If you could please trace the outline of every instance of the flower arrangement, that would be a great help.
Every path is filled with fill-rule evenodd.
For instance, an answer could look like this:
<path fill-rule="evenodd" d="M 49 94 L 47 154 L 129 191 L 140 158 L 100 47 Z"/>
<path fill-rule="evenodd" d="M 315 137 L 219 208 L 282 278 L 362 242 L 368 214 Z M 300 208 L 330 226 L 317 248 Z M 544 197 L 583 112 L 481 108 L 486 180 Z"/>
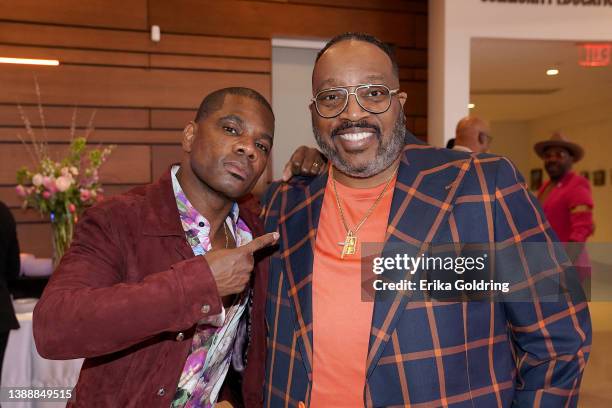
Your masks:
<path fill-rule="evenodd" d="M 68 152 L 64 157 L 56 160 L 50 156 L 48 143 L 37 141 L 30 122 L 20 105 L 17 106 L 32 144 L 27 143 L 19 136 L 35 164 L 33 170 L 23 167 L 17 171 L 17 181 L 16 192 L 23 201 L 23 208 L 31 208 L 39 211 L 41 215 L 50 219 L 53 233 L 53 261 L 55 267 L 71 243 L 75 223 L 84 209 L 103 199 L 103 191 L 99 177 L 98 170 L 108 158 L 115 146 L 87 148 L 87 138 L 93 131 L 93 114 L 84 137 L 76 137 L 76 108 L 73 114 Z M 36 90 L 39 97 L 39 113 L 44 132 L 44 115 L 40 101 L 40 92 L 36 83 Z"/>

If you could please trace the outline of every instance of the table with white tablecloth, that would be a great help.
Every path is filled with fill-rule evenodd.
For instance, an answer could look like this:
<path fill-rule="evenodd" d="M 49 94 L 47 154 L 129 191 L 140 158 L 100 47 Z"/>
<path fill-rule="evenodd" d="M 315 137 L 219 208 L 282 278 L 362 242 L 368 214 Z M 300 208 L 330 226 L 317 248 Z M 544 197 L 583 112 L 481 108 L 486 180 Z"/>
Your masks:
<path fill-rule="evenodd" d="M 26 305 L 18 300 L 14 302 L 20 329 L 11 331 L 9 337 L 4 359 L 2 371 L 2 387 L 30 387 L 34 388 L 49 387 L 75 387 L 83 360 L 50 360 L 42 358 L 38 353 L 34 342 L 32 324 L 32 312 L 27 310 L 32 310 L 36 301 L 31 301 L 31 305 Z M 27 402 L 2 403 L 2 407 L 20 408 L 41 407 L 48 408 L 65 406 L 65 403 Z"/>

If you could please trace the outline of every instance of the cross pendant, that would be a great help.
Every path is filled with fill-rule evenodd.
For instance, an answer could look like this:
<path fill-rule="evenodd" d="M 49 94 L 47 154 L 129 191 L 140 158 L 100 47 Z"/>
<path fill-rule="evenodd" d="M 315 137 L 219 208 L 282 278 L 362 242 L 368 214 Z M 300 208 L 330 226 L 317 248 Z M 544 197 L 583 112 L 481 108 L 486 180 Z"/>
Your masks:
<path fill-rule="evenodd" d="M 346 235 L 344 243 L 340 243 L 338 244 L 343 246 L 341 255 L 341 259 L 344 259 L 345 255 L 354 255 L 356 252 L 357 238 L 358 237 L 353 234 L 353 232 L 349 230 Z"/>

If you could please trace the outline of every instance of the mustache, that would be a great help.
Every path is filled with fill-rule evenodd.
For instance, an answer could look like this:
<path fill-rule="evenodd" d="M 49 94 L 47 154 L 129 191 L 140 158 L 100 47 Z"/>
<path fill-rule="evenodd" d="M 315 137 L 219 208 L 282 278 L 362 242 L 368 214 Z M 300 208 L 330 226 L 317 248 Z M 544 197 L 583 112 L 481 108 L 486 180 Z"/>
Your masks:
<path fill-rule="evenodd" d="M 340 125 L 332 130 L 331 135 L 332 138 L 336 136 L 341 131 L 356 128 L 362 128 L 374 130 L 377 135 L 380 135 L 380 129 L 376 124 L 371 124 L 364 120 L 362 120 L 357 122 L 347 121 L 342 122 Z"/>

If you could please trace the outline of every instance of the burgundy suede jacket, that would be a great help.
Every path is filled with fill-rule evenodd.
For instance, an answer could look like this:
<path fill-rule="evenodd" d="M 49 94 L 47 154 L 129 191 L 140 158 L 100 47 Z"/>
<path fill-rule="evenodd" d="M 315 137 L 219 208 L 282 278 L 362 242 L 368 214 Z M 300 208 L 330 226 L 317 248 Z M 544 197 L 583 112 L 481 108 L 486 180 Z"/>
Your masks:
<path fill-rule="evenodd" d="M 87 210 L 77 225 L 73 242 L 51 279 L 35 309 L 33 325 L 37 349 L 43 357 L 53 359 L 86 358 L 75 390 L 76 398 L 69 406 L 86 407 L 170 407 L 184 364 L 189 352 L 196 323 L 204 317 L 220 313 L 222 304 L 211 272 L 203 256 L 194 256 L 185 236 L 179 217 L 169 170 L 155 183 L 136 188 L 125 194 L 108 199 Z M 242 395 L 246 407 L 261 407 L 265 356 L 265 332 L 264 315 L 267 280 L 267 259 L 257 257 L 252 281 L 253 295 L 252 322 L 246 368 L 242 375 Z M 240 215 L 256 237 L 263 232 L 258 216 L 241 208 Z"/>

